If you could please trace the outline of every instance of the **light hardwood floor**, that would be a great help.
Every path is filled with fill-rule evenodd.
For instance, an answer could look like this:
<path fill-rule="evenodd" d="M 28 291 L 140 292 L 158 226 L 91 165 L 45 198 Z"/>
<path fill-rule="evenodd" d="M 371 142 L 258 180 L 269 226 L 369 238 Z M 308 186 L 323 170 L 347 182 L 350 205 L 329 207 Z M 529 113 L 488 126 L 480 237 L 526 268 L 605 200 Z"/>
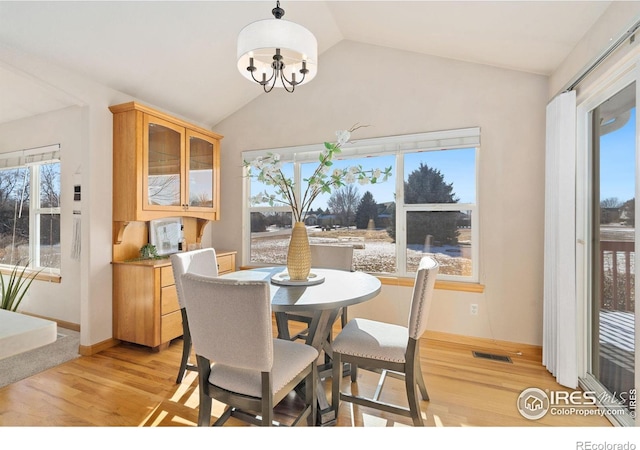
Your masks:
<path fill-rule="evenodd" d="M 195 426 L 197 419 L 198 397 L 196 372 L 188 372 L 182 384 L 174 384 L 181 353 L 182 341 L 178 338 L 165 351 L 154 353 L 143 347 L 123 343 L 92 356 L 81 357 L 0 389 L 0 426 Z M 422 339 L 421 360 L 430 401 L 421 403 L 426 425 L 450 427 L 523 426 L 611 427 L 610 422 L 605 417 L 572 415 L 554 416 L 549 414 L 537 421 L 527 420 L 520 415 L 515 403 L 522 390 L 531 387 L 553 390 L 563 389 L 537 360 L 511 355 L 513 364 L 474 358 L 472 352 L 481 348 L 429 339 Z M 375 427 L 408 426 L 412 423 L 406 418 L 342 403 L 337 423 L 338 427 Z M 358 383 L 353 385 L 345 377 L 342 389 L 354 388 L 367 395 L 374 391 L 378 377 L 360 370 Z M 394 379 L 388 379 L 381 399 L 406 405 L 402 382 Z M 286 423 L 288 411 L 298 406 L 297 399 L 292 398 L 281 407 L 276 418 Z M 211 415 L 218 416 L 222 409 L 215 404 Z M 233 426 L 245 425 L 232 419 L 226 425 Z M 325 385 L 330 399 L 330 380 Z"/>

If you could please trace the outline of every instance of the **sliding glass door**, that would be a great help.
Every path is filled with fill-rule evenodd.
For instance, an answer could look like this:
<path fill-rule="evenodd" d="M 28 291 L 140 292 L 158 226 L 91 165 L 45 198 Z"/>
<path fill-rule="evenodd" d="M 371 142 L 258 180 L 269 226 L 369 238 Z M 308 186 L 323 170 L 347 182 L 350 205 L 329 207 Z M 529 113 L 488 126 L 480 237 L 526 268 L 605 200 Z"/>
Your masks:
<path fill-rule="evenodd" d="M 587 329 L 590 344 L 587 359 L 587 370 L 600 399 L 611 408 L 611 416 L 633 418 L 635 403 L 636 331 L 636 296 L 635 281 L 637 272 L 635 259 L 637 234 L 635 207 L 636 186 L 638 178 L 638 159 L 636 119 L 636 81 L 631 81 L 607 97 L 589 112 L 589 136 L 591 152 L 590 199 L 590 248 L 589 291 Z"/>

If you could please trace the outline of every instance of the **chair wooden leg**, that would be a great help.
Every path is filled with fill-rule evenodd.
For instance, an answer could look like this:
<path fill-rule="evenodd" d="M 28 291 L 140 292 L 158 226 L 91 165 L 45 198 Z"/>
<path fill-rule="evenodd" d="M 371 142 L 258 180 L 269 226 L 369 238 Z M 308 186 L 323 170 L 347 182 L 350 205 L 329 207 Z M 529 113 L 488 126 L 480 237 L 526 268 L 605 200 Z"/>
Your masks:
<path fill-rule="evenodd" d="M 200 356 L 196 355 L 198 370 L 198 375 L 199 403 L 198 422 L 198 426 L 211 426 L 211 418 L 212 400 L 208 393 L 208 380 L 210 373 L 210 361 L 207 359 Z"/>
<path fill-rule="evenodd" d="M 310 413 L 307 422 L 309 426 L 315 426 L 317 419 L 317 392 L 316 387 L 318 383 L 318 377 L 317 362 L 313 362 L 310 373 L 306 378 L 305 383 L 305 397 L 306 407 L 310 408 Z"/>
<path fill-rule="evenodd" d="M 210 426 L 211 422 L 211 416 L 212 400 L 210 397 L 201 395 L 200 398 L 199 410 L 198 419 L 198 427 L 206 427 Z"/>
<path fill-rule="evenodd" d="M 350 374 L 351 382 L 356 382 L 357 380 L 357 373 L 358 369 L 356 364 L 352 362 L 350 364 Z"/>
<path fill-rule="evenodd" d="M 414 426 L 424 426 L 420 408 L 417 385 L 421 384 L 424 385 L 421 372 L 419 358 L 419 342 L 413 339 L 409 339 L 407 354 L 407 361 L 404 369 L 405 377 L 405 387 L 411 416 Z M 426 386 L 424 392 L 422 392 L 422 386 L 420 389 L 422 394 L 426 394 Z"/>
<path fill-rule="evenodd" d="M 262 419 L 261 426 L 266 426 L 268 427 L 273 426 L 273 392 L 271 386 L 271 380 L 270 373 L 266 372 L 262 372 L 261 376 L 262 386 L 262 391 L 261 395 L 262 401 L 262 408 L 261 413 Z"/>
<path fill-rule="evenodd" d="M 176 380 L 176 384 L 180 384 L 184 377 L 186 370 L 192 346 L 190 337 L 186 333 L 183 337 L 183 347 L 180 368 Z"/>
<path fill-rule="evenodd" d="M 180 384 L 182 381 L 187 368 L 192 346 L 192 342 L 188 326 L 186 311 L 183 307 L 181 310 L 183 325 L 183 348 L 180 366 L 176 380 L 176 384 Z"/>
<path fill-rule="evenodd" d="M 271 408 L 265 407 L 267 408 L 263 408 L 262 419 L 261 426 L 265 427 L 269 427 L 273 426 L 273 409 Z"/>
<path fill-rule="evenodd" d="M 341 354 L 334 352 L 333 355 L 332 380 L 332 408 L 334 412 L 335 419 L 337 420 L 338 416 L 338 412 L 340 401 L 340 394 L 342 374 L 342 361 Z"/>
<path fill-rule="evenodd" d="M 416 377 L 417 383 L 420 390 L 421 396 L 424 401 L 429 401 L 430 399 L 427 391 L 426 386 L 421 368 L 419 364 L 416 367 L 416 372 L 417 370 Z"/>
<path fill-rule="evenodd" d="M 425 426 L 422 419 L 419 401 L 417 393 L 415 375 L 414 371 L 409 371 L 405 375 L 405 385 L 409 407 L 414 426 Z"/>

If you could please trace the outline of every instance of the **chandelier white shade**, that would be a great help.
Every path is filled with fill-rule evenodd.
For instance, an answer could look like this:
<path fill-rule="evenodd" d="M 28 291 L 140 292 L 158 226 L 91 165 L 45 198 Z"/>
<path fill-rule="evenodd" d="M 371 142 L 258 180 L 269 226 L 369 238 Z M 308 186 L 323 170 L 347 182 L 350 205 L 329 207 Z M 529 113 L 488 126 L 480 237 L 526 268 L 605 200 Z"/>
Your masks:
<path fill-rule="evenodd" d="M 279 6 L 273 10 L 275 18 L 256 21 L 243 28 L 239 34 L 237 44 L 237 53 L 238 69 L 245 78 L 256 82 L 263 86 L 265 92 L 269 92 L 274 87 L 284 88 L 291 93 L 296 86 L 307 83 L 313 79 L 317 72 L 317 41 L 314 35 L 301 25 L 279 18 L 285 13 Z"/>

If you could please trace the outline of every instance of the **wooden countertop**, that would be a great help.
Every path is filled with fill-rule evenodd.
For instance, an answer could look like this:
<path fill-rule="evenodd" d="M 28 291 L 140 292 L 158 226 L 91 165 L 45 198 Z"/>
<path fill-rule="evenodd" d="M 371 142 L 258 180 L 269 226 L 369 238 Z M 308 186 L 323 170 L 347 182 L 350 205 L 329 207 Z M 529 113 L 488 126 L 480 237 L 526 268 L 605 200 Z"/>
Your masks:
<path fill-rule="evenodd" d="M 142 259 L 119 261 L 112 261 L 112 264 L 135 265 L 140 266 L 157 267 L 161 267 L 170 266 L 171 264 L 170 258 L 168 256 L 156 259 Z M 219 257 L 237 253 L 236 251 L 226 250 L 216 250 L 216 256 Z"/>

